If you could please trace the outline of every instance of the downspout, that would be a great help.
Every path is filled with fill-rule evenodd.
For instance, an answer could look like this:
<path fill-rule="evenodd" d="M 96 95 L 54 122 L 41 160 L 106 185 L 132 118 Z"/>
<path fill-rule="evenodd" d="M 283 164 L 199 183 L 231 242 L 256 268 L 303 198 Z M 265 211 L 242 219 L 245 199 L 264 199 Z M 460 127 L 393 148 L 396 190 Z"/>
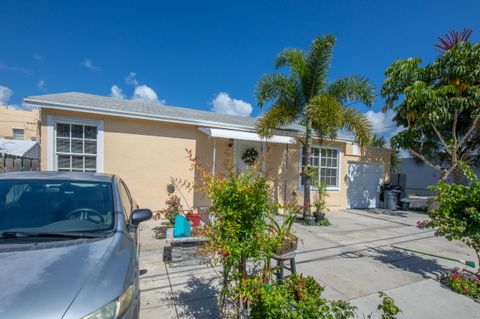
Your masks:
<path fill-rule="evenodd" d="M 216 158 L 216 140 L 213 136 L 213 147 L 212 164 L 212 175 L 215 175 Z"/>
<path fill-rule="evenodd" d="M 289 145 L 287 142 L 286 146 L 285 165 L 285 174 L 284 187 L 284 191 L 283 206 L 285 207 L 285 206 L 287 202 L 287 192 L 288 174 L 288 165 L 289 149 Z M 284 216 L 285 214 L 285 208 L 284 209 Z"/>

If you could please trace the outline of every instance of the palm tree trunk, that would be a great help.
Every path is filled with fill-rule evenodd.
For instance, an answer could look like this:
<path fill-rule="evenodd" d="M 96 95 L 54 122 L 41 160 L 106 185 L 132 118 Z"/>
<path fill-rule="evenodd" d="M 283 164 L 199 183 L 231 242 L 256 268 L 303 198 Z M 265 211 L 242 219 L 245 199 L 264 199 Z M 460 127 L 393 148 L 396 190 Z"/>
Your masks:
<path fill-rule="evenodd" d="M 304 169 L 302 173 L 304 173 L 307 165 L 310 165 L 311 152 L 312 140 L 312 125 L 311 121 L 307 116 L 306 121 L 306 125 L 305 146 L 304 144 L 305 150 L 305 156 L 303 160 L 303 165 Z M 310 202 L 311 176 L 307 174 L 303 174 L 304 182 L 304 191 L 303 214 L 303 218 L 304 218 L 311 213 L 310 208 Z"/>

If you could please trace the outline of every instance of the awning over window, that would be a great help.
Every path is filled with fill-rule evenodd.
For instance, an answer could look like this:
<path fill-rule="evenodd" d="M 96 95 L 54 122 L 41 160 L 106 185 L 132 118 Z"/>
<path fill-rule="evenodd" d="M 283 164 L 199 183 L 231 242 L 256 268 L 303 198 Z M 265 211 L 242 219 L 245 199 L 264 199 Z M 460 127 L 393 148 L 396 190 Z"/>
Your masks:
<path fill-rule="evenodd" d="M 252 132 L 240 131 L 223 129 L 211 128 L 199 128 L 200 131 L 212 137 L 239 140 L 253 141 L 274 143 L 287 144 L 296 144 L 295 138 L 287 136 L 274 135 L 270 138 L 266 139 L 261 137 L 257 134 Z"/>

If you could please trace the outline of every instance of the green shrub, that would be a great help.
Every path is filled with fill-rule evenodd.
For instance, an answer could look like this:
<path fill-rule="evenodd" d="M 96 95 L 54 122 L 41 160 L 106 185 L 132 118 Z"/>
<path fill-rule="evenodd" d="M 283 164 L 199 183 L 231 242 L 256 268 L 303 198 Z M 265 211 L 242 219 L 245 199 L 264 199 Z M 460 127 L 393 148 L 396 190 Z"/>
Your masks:
<path fill-rule="evenodd" d="M 382 319 L 397 319 L 396 315 L 400 313 L 401 309 L 395 304 L 394 299 L 382 292 L 379 292 L 379 297 L 382 298 L 382 303 L 378 305 L 377 309 L 382 311 Z"/>
<path fill-rule="evenodd" d="M 262 285 L 256 288 L 253 297 L 251 311 L 251 318 L 258 319 L 313 319 L 322 318 L 341 319 L 354 318 L 355 312 L 355 307 L 344 301 L 329 301 L 321 297 L 323 289 L 315 280 L 313 277 L 306 277 L 294 274 L 287 279 L 283 285 Z"/>
<path fill-rule="evenodd" d="M 429 213 L 430 220 L 420 222 L 416 225 L 420 228 L 432 228 L 436 229 L 435 235 L 445 237 L 449 240 L 461 240 L 467 245 L 475 250 L 479 263 L 480 261 L 480 181 L 470 168 L 463 166 L 464 174 L 468 180 L 466 185 L 440 181 L 436 186 L 431 187 L 437 194 L 435 200 L 440 206 Z"/>

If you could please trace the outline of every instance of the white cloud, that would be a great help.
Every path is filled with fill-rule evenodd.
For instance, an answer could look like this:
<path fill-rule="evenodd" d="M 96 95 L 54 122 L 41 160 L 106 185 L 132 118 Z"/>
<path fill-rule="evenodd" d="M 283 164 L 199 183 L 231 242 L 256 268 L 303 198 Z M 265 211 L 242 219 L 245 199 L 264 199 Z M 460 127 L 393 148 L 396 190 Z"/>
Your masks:
<path fill-rule="evenodd" d="M 134 92 L 131 98 L 133 100 L 139 100 L 147 102 L 151 102 L 163 104 L 166 104 L 166 100 L 162 99 L 159 99 L 157 93 L 150 87 L 144 84 L 141 84 L 139 80 L 137 80 L 135 72 L 129 72 L 128 76 L 125 78 L 125 82 L 129 85 L 134 86 Z M 112 88 L 112 95 L 113 93 L 113 86 Z M 122 94 L 124 97 L 123 93 Z"/>
<path fill-rule="evenodd" d="M 13 94 L 13 90 L 5 86 L 0 85 L 0 105 L 8 105 L 8 102 L 10 98 Z"/>
<path fill-rule="evenodd" d="M 213 109 L 211 109 L 215 112 L 225 114 L 242 116 L 246 117 L 250 115 L 253 109 L 252 105 L 242 100 L 236 99 L 231 98 L 228 93 L 224 92 L 220 92 L 212 101 Z"/>
<path fill-rule="evenodd" d="M 136 78 L 136 73 L 134 72 L 130 72 L 128 76 L 125 78 L 125 82 L 130 85 L 137 86 L 139 86 L 139 83 L 137 79 Z"/>
<path fill-rule="evenodd" d="M 373 132 L 377 134 L 382 134 L 393 130 L 397 126 L 393 120 L 395 113 L 390 110 L 385 113 L 381 112 L 367 111 L 366 116 L 370 123 L 371 123 Z"/>
<path fill-rule="evenodd" d="M 146 85 L 140 85 L 135 87 L 134 93 L 132 97 L 132 100 L 142 100 L 148 102 L 155 102 L 163 104 L 167 103 L 166 102 L 165 100 L 159 100 L 157 95 L 155 91 L 153 89 Z"/>
<path fill-rule="evenodd" d="M 383 136 L 389 141 L 391 137 L 399 133 L 405 129 L 403 126 L 397 126 L 396 122 L 392 119 L 396 116 L 395 111 L 389 110 L 385 113 L 381 112 L 368 111 L 365 115 L 370 122 L 372 126 L 372 133 Z"/>
<path fill-rule="evenodd" d="M 81 62 L 81 66 L 82 65 L 91 70 L 96 71 L 101 71 L 101 68 L 93 64 L 93 63 L 90 59 L 86 58 Z"/>
<path fill-rule="evenodd" d="M 46 87 L 46 83 L 42 78 L 37 84 L 38 88 L 41 89 L 45 89 Z"/>
<path fill-rule="evenodd" d="M 110 96 L 116 98 L 120 99 L 124 99 L 126 97 L 121 88 L 120 88 L 116 85 L 112 85 L 111 90 Z"/>

